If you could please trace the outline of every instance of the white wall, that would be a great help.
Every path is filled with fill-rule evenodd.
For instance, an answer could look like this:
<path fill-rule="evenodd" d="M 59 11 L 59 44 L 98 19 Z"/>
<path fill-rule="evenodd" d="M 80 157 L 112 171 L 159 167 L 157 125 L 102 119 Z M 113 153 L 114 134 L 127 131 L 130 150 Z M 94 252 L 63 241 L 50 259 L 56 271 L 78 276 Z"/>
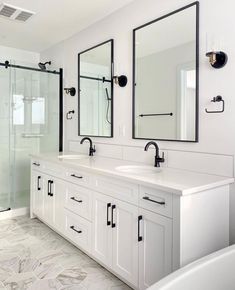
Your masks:
<path fill-rule="evenodd" d="M 23 63 L 21 62 L 36 64 L 39 62 L 40 57 L 39 53 L 32 52 L 30 51 L 22 50 L 14 48 L 3 46 L 0 45 L 0 62 L 5 62 L 6 60 L 10 61 L 12 60 L 16 62 L 17 63 Z"/>
<path fill-rule="evenodd" d="M 166 151 L 167 159 L 165 166 L 195 170 L 200 172 L 225 175 L 229 176 L 233 175 L 235 147 L 235 41 L 233 35 L 235 2 L 231 0 L 224 1 L 222 6 L 220 1 L 210 0 L 201 0 L 200 5 L 200 96 L 199 113 L 200 117 L 199 136 L 199 143 L 159 142 L 160 147 Z M 42 60 L 51 59 L 55 65 L 64 67 L 65 86 L 77 86 L 77 53 L 113 37 L 115 55 L 114 60 L 116 73 L 128 75 L 129 81 L 127 87 L 123 88 L 115 87 L 114 96 L 114 139 L 95 139 L 97 146 L 97 154 L 133 160 L 138 156 L 138 161 L 153 163 L 153 152 L 143 153 L 144 141 L 131 139 L 132 131 L 132 29 L 178 8 L 192 2 L 188 0 L 136 0 L 128 6 L 118 11 L 94 25 L 63 42 L 42 53 Z M 81 151 L 86 150 L 77 143 L 80 139 L 77 135 L 77 118 L 65 122 L 65 149 Z M 205 53 L 212 48 L 213 43 L 217 44 L 214 48 L 223 50 L 228 53 L 229 59 L 227 66 L 220 70 L 212 69 L 209 65 Z M 224 114 L 205 114 L 205 108 L 214 108 L 210 100 L 220 93 L 225 100 L 226 108 Z M 231 192 L 231 241 L 235 241 L 235 191 L 234 188 Z M 77 98 L 65 95 L 65 112 L 72 109 L 77 110 Z M 111 146 L 108 144 L 117 144 Z"/>

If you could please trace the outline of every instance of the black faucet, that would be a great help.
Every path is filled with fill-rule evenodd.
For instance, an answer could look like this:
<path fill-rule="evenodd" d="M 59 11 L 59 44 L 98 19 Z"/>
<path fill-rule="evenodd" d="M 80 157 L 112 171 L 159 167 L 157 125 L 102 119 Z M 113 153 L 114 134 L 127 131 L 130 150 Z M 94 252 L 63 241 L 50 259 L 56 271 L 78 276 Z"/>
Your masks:
<path fill-rule="evenodd" d="M 80 144 L 83 144 L 84 141 L 87 140 L 90 142 L 89 155 L 89 156 L 93 156 L 93 155 L 96 151 L 95 146 L 95 144 L 93 148 L 92 141 L 89 137 L 84 137 L 80 142 Z"/>
<path fill-rule="evenodd" d="M 160 167 L 160 163 L 163 163 L 165 161 L 164 156 L 164 151 L 161 158 L 159 155 L 159 148 L 156 142 L 151 141 L 149 142 L 145 145 L 145 146 L 144 150 L 147 151 L 149 147 L 149 146 L 153 145 L 155 148 L 156 149 L 155 162 L 154 166 L 156 167 Z"/>

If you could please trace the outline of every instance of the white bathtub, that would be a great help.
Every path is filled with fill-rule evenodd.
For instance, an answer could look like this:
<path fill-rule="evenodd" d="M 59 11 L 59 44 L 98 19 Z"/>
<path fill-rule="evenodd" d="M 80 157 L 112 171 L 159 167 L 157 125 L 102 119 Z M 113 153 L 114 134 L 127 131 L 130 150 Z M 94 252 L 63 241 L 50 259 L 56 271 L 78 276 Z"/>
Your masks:
<path fill-rule="evenodd" d="M 149 288 L 148 290 L 235 290 L 235 244 L 198 260 L 182 268 L 171 274 Z"/>

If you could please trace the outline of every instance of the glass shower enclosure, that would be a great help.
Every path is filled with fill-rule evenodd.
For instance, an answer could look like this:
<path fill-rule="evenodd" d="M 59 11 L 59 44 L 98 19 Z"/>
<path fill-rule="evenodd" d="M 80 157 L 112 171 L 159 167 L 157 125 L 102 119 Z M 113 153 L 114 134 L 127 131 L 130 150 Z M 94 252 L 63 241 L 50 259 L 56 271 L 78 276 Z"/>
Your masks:
<path fill-rule="evenodd" d="M 31 65 L 21 65 L 6 61 L 0 64 L 0 212 L 29 206 L 30 188 L 30 154 L 34 153 L 38 154 L 46 152 L 57 152 L 62 151 L 62 120 L 63 116 L 62 107 L 62 85 L 63 73 L 61 68 L 59 71 L 52 71 L 42 70 Z"/>

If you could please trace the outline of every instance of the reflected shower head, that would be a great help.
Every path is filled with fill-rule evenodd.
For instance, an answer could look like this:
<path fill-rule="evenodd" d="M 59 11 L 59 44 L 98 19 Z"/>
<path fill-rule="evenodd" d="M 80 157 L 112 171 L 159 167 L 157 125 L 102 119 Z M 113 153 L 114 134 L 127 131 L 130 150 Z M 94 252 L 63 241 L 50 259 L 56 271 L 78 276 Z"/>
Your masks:
<path fill-rule="evenodd" d="M 48 65 L 46 64 L 51 65 L 51 61 L 49 61 L 44 63 L 40 62 L 39 61 L 38 65 L 41 70 L 46 70 L 46 65 Z"/>

